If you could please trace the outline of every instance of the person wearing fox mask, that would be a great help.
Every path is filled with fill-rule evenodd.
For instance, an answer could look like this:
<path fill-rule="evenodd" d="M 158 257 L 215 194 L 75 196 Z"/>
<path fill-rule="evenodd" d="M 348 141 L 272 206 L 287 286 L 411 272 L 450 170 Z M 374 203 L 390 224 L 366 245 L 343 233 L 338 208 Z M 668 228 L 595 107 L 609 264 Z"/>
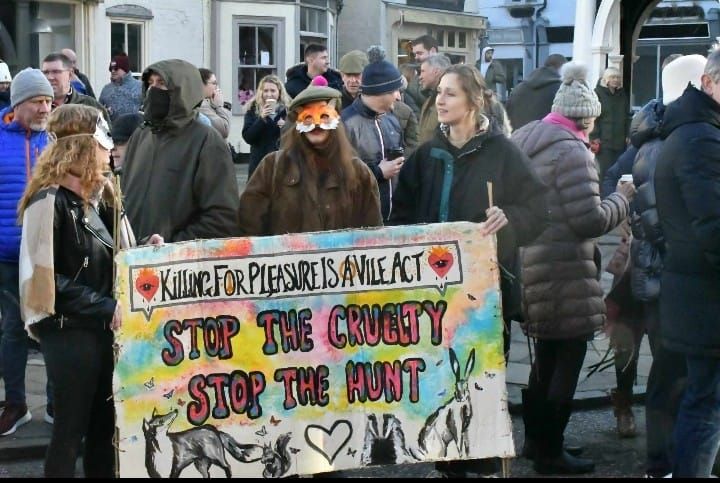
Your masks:
<path fill-rule="evenodd" d="M 260 236 L 378 226 L 382 225 L 379 190 L 373 174 L 368 166 L 360 159 L 356 157 L 338 113 L 341 96 L 340 92 L 327 86 L 321 78 L 316 77 L 307 88 L 295 97 L 289 106 L 288 124 L 281 137 L 280 150 L 265 156 L 252 176 L 240 198 L 239 230 L 245 236 Z"/>

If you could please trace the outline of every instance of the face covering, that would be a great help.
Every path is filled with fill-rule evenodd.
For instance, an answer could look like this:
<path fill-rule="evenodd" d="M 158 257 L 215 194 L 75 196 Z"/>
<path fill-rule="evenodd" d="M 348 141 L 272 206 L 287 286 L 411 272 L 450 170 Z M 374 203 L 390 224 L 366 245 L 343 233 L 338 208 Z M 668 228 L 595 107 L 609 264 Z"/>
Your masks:
<path fill-rule="evenodd" d="M 303 133 L 309 132 L 318 127 L 325 130 L 332 130 L 336 129 L 339 122 L 339 116 L 335 108 L 335 100 L 331 100 L 329 103 L 325 101 L 313 102 L 300 107 L 298 114 L 296 126 L 297 131 Z"/>
<path fill-rule="evenodd" d="M 170 95 L 169 91 L 152 87 L 147 90 L 143 106 L 144 116 L 144 120 L 152 126 L 160 126 L 163 121 L 165 121 L 169 113 L 170 103 Z"/>

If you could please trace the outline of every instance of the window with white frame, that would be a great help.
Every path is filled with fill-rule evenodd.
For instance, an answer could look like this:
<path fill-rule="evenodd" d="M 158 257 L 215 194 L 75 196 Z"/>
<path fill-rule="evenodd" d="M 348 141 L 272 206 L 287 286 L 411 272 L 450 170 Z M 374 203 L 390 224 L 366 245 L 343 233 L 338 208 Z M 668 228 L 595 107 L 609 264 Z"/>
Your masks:
<path fill-rule="evenodd" d="M 123 4 L 107 8 L 106 13 L 110 20 L 111 57 L 124 52 L 129 56 L 130 68 L 133 73 L 137 75 L 145 68 L 148 37 L 147 30 L 150 22 L 153 18 L 152 12 L 145 7 L 133 4 Z"/>
<path fill-rule="evenodd" d="M 259 81 L 266 75 L 277 75 L 283 67 L 280 37 L 284 20 L 280 18 L 239 17 L 235 19 L 234 70 L 235 74 L 234 85 L 233 114 L 244 114 L 249 102 L 253 97 Z"/>
<path fill-rule="evenodd" d="M 302 62 L 304 59 L 304 51 L 308 44 L 318 44 L 328 46 L 329 31 L 328 12 L 328 7 L 327 0 L 300 0 L 300 37 L 299 48 L 300 46 L 299 58 Z"/>
<path fill-rule="evenodd" d="M 111 24 L 111 57 L 124 52 L 127 54 L 130 62 L 130 68 L 133 73 L 141 73 L 144 67 L 145 22 L 130 20 L 112 19 Z"/>

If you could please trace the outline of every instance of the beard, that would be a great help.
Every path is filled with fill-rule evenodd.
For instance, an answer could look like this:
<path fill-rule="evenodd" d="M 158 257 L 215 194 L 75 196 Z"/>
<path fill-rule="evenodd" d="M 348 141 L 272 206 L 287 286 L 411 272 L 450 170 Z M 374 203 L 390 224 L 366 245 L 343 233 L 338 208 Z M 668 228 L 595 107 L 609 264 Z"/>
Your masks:
<path fill-rule="evenodd" d="M 37 132 L 41 132 L 46 130 L 48 120 L 44 120 L 44 121 L 31 122 L 29 125 L 30 130 Z"/>

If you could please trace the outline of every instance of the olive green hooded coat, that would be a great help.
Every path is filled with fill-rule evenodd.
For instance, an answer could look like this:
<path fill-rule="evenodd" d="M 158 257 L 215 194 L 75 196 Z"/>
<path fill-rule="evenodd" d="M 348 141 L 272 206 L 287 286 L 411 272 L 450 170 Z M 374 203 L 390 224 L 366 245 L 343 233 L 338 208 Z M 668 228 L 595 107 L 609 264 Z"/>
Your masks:
<path fill-rule="evenodd" d="M 164 79 L 169 91 L 170 104 L 168 116 L 159 126 L 144 125 L 135 132 L 128 143 L 121 181 L 127 214 L 138 241 L 154 233 L 162 235 L 166 242 L 228 237 L 238 235 L 239 193 L 229 147 L 215 129 L 197 121 L 197 109 L 203 99 L 203 84 L 197 67 L 183 60 L 171 59 L 152 64 L 143 72 L 143 93 L 147 92 L 150 73 L 156 73 Z"/>

